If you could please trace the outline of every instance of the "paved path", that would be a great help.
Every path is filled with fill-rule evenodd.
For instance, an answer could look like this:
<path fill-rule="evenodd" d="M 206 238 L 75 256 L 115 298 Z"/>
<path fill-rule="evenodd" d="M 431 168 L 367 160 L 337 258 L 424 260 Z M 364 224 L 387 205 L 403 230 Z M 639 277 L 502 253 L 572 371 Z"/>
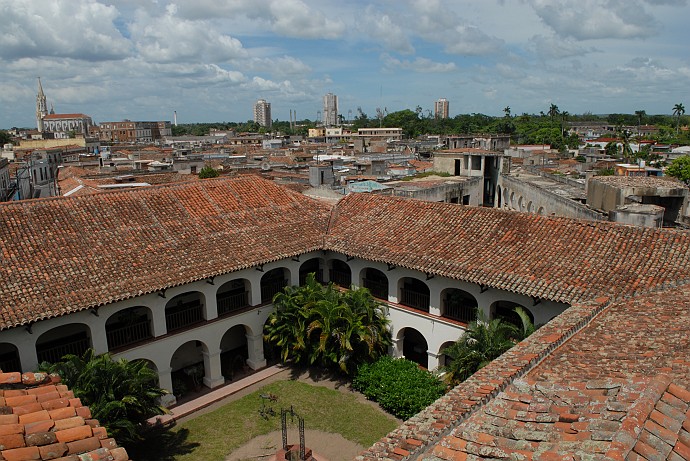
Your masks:
<path fill-rule="evenodd" d="M 279 373 L 285 370 L 285 366 L 275 365 L 261 370 L 237 381 L 224 385 L 205 394 L 195 399 L 176 406 L 171 409 L 171 413 L 154 417 L 147 421 L 152 424 L 161 423 L 169 423 L 191 414 L 212 404 L 244 389 Z"/>

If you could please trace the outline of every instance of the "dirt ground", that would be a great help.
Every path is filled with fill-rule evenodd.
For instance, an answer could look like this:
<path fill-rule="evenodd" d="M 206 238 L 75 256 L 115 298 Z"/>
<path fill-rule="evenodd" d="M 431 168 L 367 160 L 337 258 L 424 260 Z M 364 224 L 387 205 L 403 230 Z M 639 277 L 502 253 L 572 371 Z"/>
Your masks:
<path fill-rule="evenodd" d="M 355 396 L 358 402 L 369 405 L 383 412 L 379 405 L 374 402 L 368 400 L 362 395 L 351 390 L 346 382 L 328 373 L 320 373 L 314 370 L 302 370 L 287 369 L 265 380 L 247 387 L 242 390 L 190 415 L 179 420 L 181 422 L 211 411 L 251 393 L 272 382 L 292 379 L 315 385 L 322 386 Z M 337 461 L 351 460 L 367 447 L 348 440 L 341 435 L 306 429 L 305 434 L 306 446 L 312 449 L 319 460 Z M 280 430 L 254 438 L 228 455 L 225 461 L 242 461 L 247 460 L 270 461 L 271 456 L 282 446 L 282 434 Z M 300 442 L 296 431 L 291 431 L 288 435 L 290 444 Z"/>

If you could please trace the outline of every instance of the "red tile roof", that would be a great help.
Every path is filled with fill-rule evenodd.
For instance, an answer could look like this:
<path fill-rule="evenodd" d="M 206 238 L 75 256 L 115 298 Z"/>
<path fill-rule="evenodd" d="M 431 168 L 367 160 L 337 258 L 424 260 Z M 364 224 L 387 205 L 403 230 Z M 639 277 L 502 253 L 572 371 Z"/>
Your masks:
<path fill-rule="evenodd" d="M 611 223 L 538 216 L 531 214 L 476 207 L 455 207 L 440 203 L 412 201 L 397 197 L 350 194 L 336 206 L 325 243 L 327 249 L 368 260 L 384 262 L 411 269 L 554 301 L 571 303 L 601 296 L 617 296 L 628 292 L 649 290 L 665 282 L 690 279 L 690 234 L 682 231 L 647 229 Z"/>
<path fill-rule="evenodd" d="M 81 113 L 70 113 L 68 114 L 49 114 L 43 117 L 44 120 L 59 119 L 75 119 L 90 118 L 89 116 Z"/>
<path fill-rule="evenodd" d="M 0 251 L 3 257 L 0 273 L 0 328 L 4 329 L 117 301 L 322 248 L 329 217 L 329 208 L 322 203 L 255 177 L 242 177 L 235 179 L 217 179 L 119 192 L 8 203 L 0 205 Z"/>
<path fill-rule="evenodd" d="M 65 385 L 59 384 L 59 378 L 48 376 L 42 373 L 4 373 L 0 372 L 0 459 L 9 461 L 50 460 L 100 460 L 123 461 L 129 460 L 126 450 L 118 446 L 114 439 L 108 437 L 105 428 L 100 426 L 98 421 L 92 418 L 89 408 L 84 406 Z"/>

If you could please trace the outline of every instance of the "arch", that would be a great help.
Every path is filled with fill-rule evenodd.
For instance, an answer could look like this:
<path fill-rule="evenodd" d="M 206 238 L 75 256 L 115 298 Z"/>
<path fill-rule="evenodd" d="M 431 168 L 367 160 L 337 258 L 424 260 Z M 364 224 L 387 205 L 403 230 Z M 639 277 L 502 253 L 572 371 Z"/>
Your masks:
<path fill-rule="evenodd" d="M 398 340 L 402 340 L 402 347 L 403 355 L 406 359 L 414 362 L 425 368 L 428 368 L 428 343 L 422 334 L 417 330 L 411 327 L 407 327 L 400 330 L 398 334 Z"/>
<path fill-rule="evenodd" d="M 527 205 L 527 212 L 531 213 L 534 212 L 534 206 L 532 201 L 529 201 Z"/>
<path fill-rule="evenodd" d="M 181 330 L 205 321 L 203 309 L 205 299 L 203 293 L 196 291 L 190 291 L 178 295 L 174 297 L 167 303 L 165 308 L 166 326 L 169 333 L 175 331 Z"/>
<path fill-rule="evenodd" d="M 513 209 L 515 209 L 515 193 L 513 190 L 510 194 L 510 207 Z"/>
<path fill-rule="evenodd" d="M 523 211 L 524 209 L 524 200 L 522 196 L 521 195 L 518 199 L 518 209 L 519 211 Z"/>
<path fill-rule="evenodd" d="M 142 362 L 146 363 L 146 366 L 152 370 L 156 372 L 156 377 L 157 383 L 160 387 L 160 377 L 159 373 L 158 368 L 155 363 L 151 360 L 146 358 L 138 358 L 136 359 L 130 360 L 130 362 Z"/>
<path fill-rule="evenodd" d="M 441 291 L 442 308 L 441 313 L 442 317 L 466 323 L 476 320 L 477 314 L 478 303 L 475 297 L 466 291 L 455 288 L 448 288 Z"/>
<path fill-rule="evenodd" d="M 502 190 L 499 186 L 497 189 L 497 208 L 501 208 L 502 206 Z"/>
<path fill-rule="evenodd" d="M 37 358 L 39 363 L 46 361 L 52 363 L 59 362 L 64 355 L 71 354 L 81 356 L 92 346 L 90 329 L 87 325 L 79 323 L 73 323 L 53 328 L 44 333 L 36 340 L 36 348 Z"/>
<path fill-rule="evenodd" d="M 346 288 L 350 288 L 352 284 L 352 275 L 350 267 L 346 262 L 337 259 L 331 260 L 331 267 L 329 275 L 330 277 L 330 281 L 342 287 Z"/>
<path fill-rule="evenodd" d="M 248 350 L 247 335 L 249 331 L 245 325 L 236 325 L 228 329 L 221 339 L 220 344 L 221 356 L 220 354 L 221 366 L 221 373 L 226 379 L 231 380 L 238 378 L 248 372 L 248 368 L 246 364 L 249 357 Z"/>
<path fill-rule="evenodd" d="M 523 308 L 528 315 L 532 323 L 534 323 L 534 316 L 530 309 L 515 302 L 499 300 L 491 304 L 490 311 L 491 319 L 498 318 L 513 324 L 521 328 L 522 328 L 521 320 L 517 313 L 515 313 L 513 309 L 518 306 Z"/>
<path fill-rule="evenodd" d="M 242 311 L 251 305 L 251 284 L 249 280 L 242 278 L 230 280 L 219 287 L 216 293 L 217 308 L 219 317 L 234 314 Z"/>
<path fill-rule="evenodd" d="M 503 189 L 503 197 L 504 201 L 503 203 L 503 207 L 508 208 L 509 192 L 506 186 Z"/>
<path fill-rule="evenodd" d="M 445 349 L 451 346 L 456 342 L 453 341 L 446 341 L 440 346 L 438 354 L 439 367 L 443 367 L 447 366 L 448 362 L 448 356 L 444 353 Z"/>
<path fill-rule="evenodd" d="M 368 267 L 363 269 L 362 270 L 360 276 L 362 286 L 368 289 L 374 297 L 388 301 L 389 282 L 387 276 L 381 271 L 377 269 Z"/>
<path fill-rule="evenodd" d="M 203 377 L 205 376 L 204 353 L 208 354 L 208 348 L 206 344 L 201 341 L 193 341 L 185 342 L 177 348 L 171 357 L 170 363 L 173 388 L 173 393 L 178 399 L 191 391 L 200 391 L 203 384 Z"/>
<path fill-rule="evenodd" d="M 288 286 L 290 274 L 288 268 L 278 267 L 280 268 L 275 268 L 263 274 L 260 282 L 261 290 L 261 304 L 271 302 L 275 294 L 283 290 L 284 287 Z"/>
<path fill-rule="evenodd" d="M 151 325 L 152 314 L 150 308 L 143 306 L 135 306 L 117 312 L 111 315 L 106 321 L 105 327 L 108 346 L 108 350 L 111 351 L 122 348 L 144 341 L 153 337 Z"/>
<path fill-rule="evenodd" d="M 430 291 L 427 285 L 420 280 L 412 277 L 402 277 L 398 283 L 398 290 L 400 294 L 399 303 L 405 306 L 411 307 L 425 312 L 429 312 L 430 302 Z"/>
<path fill-rule="evenodd" d="M 323 283 L 324 279 L 323 277 L 322 262 L 321 258 L 312 258 L 302 263 L 299 269 L 299 281 L 300 285 L 304 285 L 306 282 L 307 275 L 314 272 L 316 281 Z"/>
<path fill-rule="evenodd" d="M 10 372 L 22 372 L 21 364 L 19 354 L 18 348 L 14 345 L 10 343 L 0 343 L 0 370 L 5 373 Z"/>
<path fill-rule="evenodd" d="M 537 214 L 542 215 L 544 215 L 545 211 L 544 213 L 544 207 L 539 207 L 537 211 Z"/>

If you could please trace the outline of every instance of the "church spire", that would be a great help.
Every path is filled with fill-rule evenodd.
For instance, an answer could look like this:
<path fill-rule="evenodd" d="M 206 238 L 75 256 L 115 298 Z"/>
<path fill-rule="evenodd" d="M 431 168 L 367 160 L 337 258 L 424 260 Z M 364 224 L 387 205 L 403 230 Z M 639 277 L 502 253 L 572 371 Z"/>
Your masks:
<path fill-rule="evenodd" d="M 41 82 L 40 77 L 38 77 L 38 91 L 36 99 L 36 112 L 37 128 L 39 132 L 43 132 L 43 118 L 48 114 L 47 107 L 47 102 L 46 97 L 43 90 Z"/>

